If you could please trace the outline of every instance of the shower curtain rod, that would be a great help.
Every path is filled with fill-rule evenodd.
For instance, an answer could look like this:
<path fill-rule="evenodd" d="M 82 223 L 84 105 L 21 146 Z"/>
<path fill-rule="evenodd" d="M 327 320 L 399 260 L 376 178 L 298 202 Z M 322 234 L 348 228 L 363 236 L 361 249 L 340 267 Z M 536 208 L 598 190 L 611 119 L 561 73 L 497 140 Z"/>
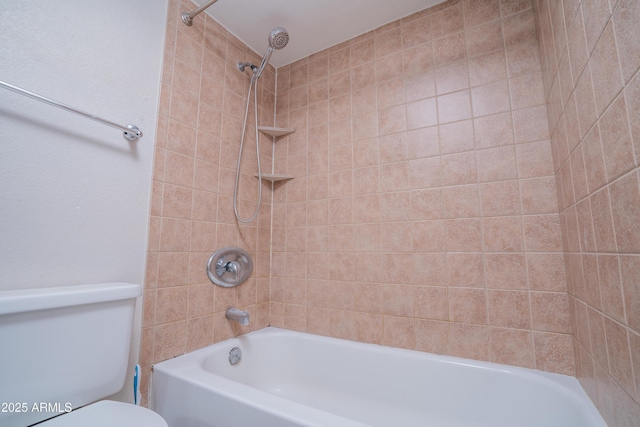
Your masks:
<path fill-rule="evenodd" d="M 122 126 L 110 121 L 82 111 L 42 96 L 29 91 L 25 90 L 2 81 L 0 81 L 0 87 L 10 90 L 14 92 L 43 102 L 48 104 L 99 122 L 123 131 L 124 137 L 129 140 L 133 141 L 138 139 L 143 136 L 143 135 L 139 128 L 133 125 Z"/>
<path fill-rule="evenodd" d="M 187 26 L 191 26 L 193 22 L 193 18 L 204 10 L 206 9 L 217 1 L 218 0 L 211 0 L 209 1 L 198 8 L 191 12 L 183 12 L 181 16 L 182 20 Z"/>

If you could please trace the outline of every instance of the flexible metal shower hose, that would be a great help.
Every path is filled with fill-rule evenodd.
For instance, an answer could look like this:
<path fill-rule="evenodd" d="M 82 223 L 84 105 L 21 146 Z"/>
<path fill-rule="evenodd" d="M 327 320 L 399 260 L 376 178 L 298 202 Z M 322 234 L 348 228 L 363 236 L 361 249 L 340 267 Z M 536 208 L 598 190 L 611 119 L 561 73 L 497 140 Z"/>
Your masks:
<path fill-rule="evenodd" d="M 260 161 L 258 123 L 257 89 L 257 78 L 255 72 L 252 77 L 247 95 L 247 99 L 243 124 L 241 140 L 238 157 L 234 190 L 233 203 L 234 212 L 237 219 L 242 223 L 250 223 L 257 217 L 260 208 L 262 191 L 262 179 Z M 252 87 L 254 91 L 254 106 L 255 128 L 256 151 L 258 171 L 258 200 L 256 209 L 252 216 L 248 219 L 241 218 L 238 212 L 237 205 L 241 160 L 244 143 Z"/>

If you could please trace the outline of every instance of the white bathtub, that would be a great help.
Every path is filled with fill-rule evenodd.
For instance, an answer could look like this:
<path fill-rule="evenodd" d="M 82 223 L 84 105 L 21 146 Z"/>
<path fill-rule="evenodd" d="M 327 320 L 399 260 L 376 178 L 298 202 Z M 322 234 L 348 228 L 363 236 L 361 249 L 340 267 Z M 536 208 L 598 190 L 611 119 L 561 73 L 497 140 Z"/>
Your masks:
<path fill-rule="evenodd" d="M 499 427 L 607 427 L 577 380 L 572 377 L 475 361 L 335 339 L 273 328 L 266 328 L 154 365 L 151 406 L 173 427 L 280 427 L 297 426 L 342 427 L 370 426 Z M 242 361 L 232 366 L 229 362 L 229 351 L 235 347 L 242 349 Z"/>

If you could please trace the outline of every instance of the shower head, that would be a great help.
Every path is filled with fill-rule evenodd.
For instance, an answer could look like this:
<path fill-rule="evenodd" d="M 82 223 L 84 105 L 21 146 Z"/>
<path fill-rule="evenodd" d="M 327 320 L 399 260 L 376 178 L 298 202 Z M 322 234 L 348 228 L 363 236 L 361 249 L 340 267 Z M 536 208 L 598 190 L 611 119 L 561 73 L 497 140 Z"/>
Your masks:
<path fill-rule="evenodd" d="M 280 50 L 286 46 L 289 40 L 289 35 L 286 29 L 279 27 L 275 27 L 271 32 L 268 39 L 269 43 L 269 47 L 270 47 L 276 50 Z"/>
<path fill-rule="evenodd" d="M 266 52 L 258 69 L 254 73 L 253 78 L 256 79 L 260 77 L 264 69 L 268 63 L 271 56 L 274 50 L 279 50 L 285 47 L 289 40 L 289 35 L 286 29 L 280 27 L 276 27 L 270 32 L 268 40 L 269 46 Z"/>

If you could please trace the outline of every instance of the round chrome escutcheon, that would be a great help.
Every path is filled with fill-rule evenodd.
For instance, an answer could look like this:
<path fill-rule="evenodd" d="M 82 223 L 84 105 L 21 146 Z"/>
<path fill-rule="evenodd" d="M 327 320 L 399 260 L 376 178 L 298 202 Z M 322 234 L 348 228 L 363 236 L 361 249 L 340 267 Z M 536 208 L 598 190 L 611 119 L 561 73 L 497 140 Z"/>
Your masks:
<path fill-rule="evenodd" d="M 251 256 L 241 248 L 233 247 L 226 247 L 215 252 L 209 259 L 207 263 L 207 273 L 210 280 L 215 284 L 222 287 L 234 287 L 239 285 L 248 279 L 252 272 L 253 268 L 253 264 Z"/>

